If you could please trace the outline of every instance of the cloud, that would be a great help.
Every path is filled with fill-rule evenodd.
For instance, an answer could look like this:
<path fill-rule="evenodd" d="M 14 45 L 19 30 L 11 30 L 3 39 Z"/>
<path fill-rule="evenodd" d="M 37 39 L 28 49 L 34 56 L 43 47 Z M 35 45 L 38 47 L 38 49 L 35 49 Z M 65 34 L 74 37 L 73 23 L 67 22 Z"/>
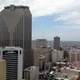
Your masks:
<path fill-rule="evenodd" d="M 73 24 L 74 25 L 75 24 L 76 25 L 80 25 L 80 12 L 78 11 L 72 11 L 64 13 L 63 13 L 57 16 L 58 17 L 54 20 L 57 21 L 62 21 L 64 25 L 65 24 L 70 24 L 68 25 Z"/>
<path fill-rule="evenodd" d="M 51 15 L 55 15 L 56 13 L 57 16 L 55 20 L 56 22 L 61 21 L 65 24 L 75 24 L 80 25 L 80 0 L 0 0 L 0 7 L 2 10 L 4 6 L 7 5 L 13 4 L 20 5 L 24 5 L 28 6 L 26 5 L 30 6 L 30 9 L 32 13 L 33 17 L 37 17 Z"/>
<path fill-rule="evenodd" d="M 56 21 L 62 21 L 64 25 L 65 24 L 76 25 L 78 25 L 79 30 L 80 29 L 79 25 L 80 27 L 80 0 L 76 0 L 72 3 L 74 4 L 70 6 L 70 8 L 64 11 L 60 14 L 59 14 L 55 20 Z"/>
<path fill-rule="evenodd" d="M 32 0 L 0 0 L 0 10 L 1 10 L 6 6 L 8 6 L 12 4 L 18 5 L 22 5 L 29 6 L 29 2 L 30 4 Z"/>
<path fill-rule="evenodd" d="M 69 8 L 69 6 L 76 0 L 33 0 L 31 4 L 30 3 L 31 9 L 32 13 L 33 11 L 33 16 L 43 16 L 47 15 L 54 14 L 62 12 L 67 9 Z"/>
<path fill-rule="evenodd" d="M 65 9 L 70 8 L 69 6 L 76 0 L 3 0 L 5 1 L 1 0 L 0 0 L 0 4 L 3 6 L 11 4 L 24 5 L 29 5 L 33 14 L 33 16 L 43 16 L 51 14 L 53 14 L 64 11 Z"/>
<path fill-rule="evenodd" d="M 55 20 L 57 23 L 58 21 L 62 22 L 63 26 L 65 23 L 65 25 L 70 24 L 68 25 L 80 25 L 80 0 L 33 0 L 31 4 L 30 3 L 31 10 L 33 14 L 33 17 L 37 17 L 49 15 L 55 15 L 56 13 L 57 16 Z M 80 26 L 76 27 L 80 29 L 80 27 L 78 27 Z"/>

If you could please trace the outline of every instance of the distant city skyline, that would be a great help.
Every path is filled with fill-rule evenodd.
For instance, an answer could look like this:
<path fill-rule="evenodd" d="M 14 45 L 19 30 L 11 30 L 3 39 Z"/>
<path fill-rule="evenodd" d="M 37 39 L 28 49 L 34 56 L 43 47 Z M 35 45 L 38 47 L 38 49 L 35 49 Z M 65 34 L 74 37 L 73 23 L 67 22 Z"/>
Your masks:
<path fill-rule="evenodd" d="M 53 37 L 58 36 L 61 38 L 61 41 L 80 41 L 80 36 L 79 38 L 80 30 L 80 13 L 79 15 L 80 11 L 79 9 L 80 7 L 80 1 L 78 0 L 3 0 L 5 1 L 0 0 L 0 9 L 1 11 L 4 7 L 5 6 L 12 4 L 21 5 L 29 6 L 31 10 L 33 17 L 33 23 L 32 28 L 33 26 L 32 34 L 32 38 L 33 40 L 36 39 L 44 38 L 49 40 L 53 40 Z"/>

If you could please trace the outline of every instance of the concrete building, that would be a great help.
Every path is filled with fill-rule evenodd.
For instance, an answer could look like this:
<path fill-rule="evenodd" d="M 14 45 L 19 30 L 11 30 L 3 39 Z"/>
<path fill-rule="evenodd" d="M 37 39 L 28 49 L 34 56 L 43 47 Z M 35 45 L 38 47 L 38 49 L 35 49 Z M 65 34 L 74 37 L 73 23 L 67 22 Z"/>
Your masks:
<path fill-rule="evenodd" d="M 34 64 L 35 66 L 39 66 L 40 71 L 41 70 L 45 69 L 46 65 L 49 61 L 49 53 L 50 55 L 49 50 L 48 48 L 36 48 L 33 50 L 34 56 Z"/>
<path fill-rule="evenodd" d="M 63 59 L 63 55 L 64 51 L 60 51 L 60 50 L 53 49 L 52 54 L 52 62 L 54 63 L 58 61 L 62 61 Z"/>
<path fill-rule="evenodd" d="M 36 42 L 36 48 L 47 47 L 48 45 L 47 44 L 47 40 L 45 39 L 37 39 Z"/>
<path fill-rule="evenodd" d="M 24 71 L 24 76 L 25 80 L 39 80 L 39 67 L 37 66 L 33 66 L 26 68 Z"/>
<path fill-rule="evenodd" d="M 59 50 L 60 50 L 60 37 L 56 37 L 58 36 L 54 37 L 54 42 L 53 43 L 54 47 L 52 48 Z"/>
<path fill-rule="evenodd" d="M 80 62 L 80 49 L 78 48 L 71 48 L 69 52 L 70 60 L 70 62 L 74 63 L 79 62 Z"/>
<path fill-rule="evenodd" d="M 0 59 L 0 80 L 6 80 L 6 61 L 2 59 Z"/>
<path fill-rule="evenodd" d="M 1 47 L 4 46 L 2 47 L 7 46 L 15 46 L 19 47 L 24 48 L 24 68 L 28 66 L 31 66 L 33 63 L 33 57 L 31 51 L 31 40 L 32 36 L 31 38 L 32 34 L 32 16 L 28 6 L 19 6 L 12 5 L 5 7 L 0 13 L 0 45 Z"/>
<path fill-rule="evenodd" d="M 4 47 L 6 48 L 1 48 L 0 51 L 0 56 L 1 58 L 6 60 L 6 80 L 22 80 L 23 66 L 23 49 L 18 47 Z"/>

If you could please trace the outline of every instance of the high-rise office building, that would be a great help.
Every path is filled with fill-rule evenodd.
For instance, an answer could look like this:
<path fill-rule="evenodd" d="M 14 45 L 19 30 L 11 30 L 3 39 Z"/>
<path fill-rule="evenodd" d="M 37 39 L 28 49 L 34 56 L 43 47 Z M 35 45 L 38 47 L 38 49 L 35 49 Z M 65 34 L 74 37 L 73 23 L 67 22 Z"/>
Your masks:
<path fill-rule="evenodd" d="M 33 56 L 31 52 L 31 40 L 32 36 L 31 38 L 32 30 L 32 16 L 28 6 L 19 6 L 12 5 L 5 7 L 0 13 L 0 46 L 16 46 L 20 47 L 24 49 L 24 68 L 25 68 L 32 65 L 33 63 Z"/>
<path fill-rule="evenodd" d="M 54 37 L 54 43 L 53 41 L 54 47 L 52 48 L 59 50 L 60 50 L 60 37 L 56 37 L 58 36 Z"/>
<path fill-rule="evenodd" d="M 6 80 L 22 80 L 22 77 L 23 73 L 22 75 L 23 71 L 23 49 L 18 47 L 4 47 L 6 48 L 1 48 L 0 50 L 1 54 L 0 52 L 0 57 L 5 60 L 6 60 Z"/>
<path fill-rule="evenodd" d="M 0 59 L 0 80 L 6 80 L 6 61 L 4 59 Z"/>

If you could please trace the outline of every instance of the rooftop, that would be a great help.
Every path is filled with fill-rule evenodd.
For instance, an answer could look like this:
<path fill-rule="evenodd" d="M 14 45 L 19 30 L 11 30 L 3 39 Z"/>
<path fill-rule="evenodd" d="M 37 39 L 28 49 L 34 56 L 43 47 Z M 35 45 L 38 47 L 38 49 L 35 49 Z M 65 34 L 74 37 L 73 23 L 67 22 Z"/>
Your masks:
<path fill-rule="evenodd" d="M 5 9 L 7 9 L 18 8 L 27 9 L 25 8 L 29 9 L 29 7 L 27 6 L 21 6 L 23 5 L 19 6 L 11 5 L 10 6 L 6 6 Z"/>

